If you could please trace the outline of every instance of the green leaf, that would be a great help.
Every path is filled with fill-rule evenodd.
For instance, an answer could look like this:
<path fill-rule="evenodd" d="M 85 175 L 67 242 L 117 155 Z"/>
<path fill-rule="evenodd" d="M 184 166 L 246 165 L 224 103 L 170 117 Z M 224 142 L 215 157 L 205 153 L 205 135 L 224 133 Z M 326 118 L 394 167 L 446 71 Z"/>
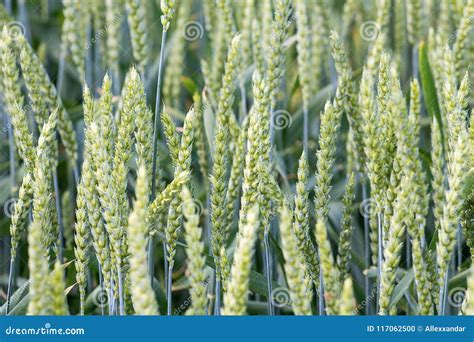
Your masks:
<path fill-rule="evenodd" d="M 211 105 L 209 101 L 203 99 L 203 118 L 205 134 L 208 140 L 208 145 L 210 149 L 211 153 L 211 155 L 213 155 L 214 149 L 214 138 L 215 120 L 215 116 Z"/>
<path fill-rule="evenodd" d="M 467 279 L 470 275 L 471 270 L 468 268 L 452 277 L 449 281 L 448 288 L 450 289 L 457 288 L 461 287 L 466 288 L 466 281 Z"/>
<path fill-rule="evenodd" d="M 160 313 L 162 315 L 166 314 L 167 302 L 165 292 L 159 281 L 155 278 L 153 278 L 153 284 L 152 286 L 155 293 L 155 297 L 157 301 Z"/>
<path fill-rule="evenodd" d="M 267 278 L 258 272 L 251 270 L 249 280 L 249 288 L 253 293 L 258 294 L 266 298 L 268 294 L 267 285 Z M 279 288 L 286 289 L 286 291 L 290 291 L 283 286 L 274 281 L 272 281 L 272 285 L 273 289 Z"/>
<path fill-rule="evenodd" d="M 181 80 L 184 87 L 191 96 L 197 91 L 197 86 L 195 82 L 190 78 L 182 75 Z"/>
<path fill-rule="evenodd" d="M 18 288 L 12 295 L 10 299 L 10 314 L 16 306 L 20 303 L 22 299 L 28 295 L 29 287 L 29 281 L 26 281 L 23 285 Z M 6 315 L 6 303 L 1 307 L 0 308 L 0 316 Z"/>
<path fill-rule="evenodd" d="M 267 278 L 263 275 L 257 271 L 251 270 L 249 277 L 249 290 L 254 293 L 262 296 L 266 298 L 268 293 L 267 288 Z M 215 269 L 215 265 L 211 256 L 206 257 L 206 264 L 211 268 Z M 273 288 L 284 288 L 283 286 L 276 282 L 272 281 Z"/>
<path fill-rule="evenodd" d="M 391 297 L 389 307 L 390 308 L 394 307 L 400 300 L 405 294 L 406 291 L 409 291 L 409 289 L 414 279 L 414 273 L 413 268 L 406 272 L 404 276 L 398 284 L 396 285 Z"/>
<path fill-rule="evenodd" d="M 441 132 L 443 132 L 442 125 L 441 113 L 438 100 L 436 87 L 434 79 L 427 52 L 426 44 L 422 41 L 419 46 L 419 67 L 422 89 L 423 91 L 425 104 L 428 112 L 432 118 L 436 118 L 438 122 Z M 444 138 L 442 135 L 442 139 Z"/>
<path fill-rule="evenodd" d="M 25 289 L 21 288 L 15 292 L 12 297 L 12 303 L 11 308 L 8 314 L 8 315 L 13 316 L 22 315 L 26 315 L 30 297 L 29 293 L 27 292 L 29 289 L 29 282 L 27 282 L 23 285 L 27 287 Z M 14 300 L 19 300 L 13 307 L 13 298 L 18 291 L 21 291 L 19 290 L 23 290 L 22 296 L 20 300 L 20 294 L 17 296 L 19 297 Z M 75 284 L 68 287 L 64 290 L 64 296 L 66 297 L 75 285 Z"/>

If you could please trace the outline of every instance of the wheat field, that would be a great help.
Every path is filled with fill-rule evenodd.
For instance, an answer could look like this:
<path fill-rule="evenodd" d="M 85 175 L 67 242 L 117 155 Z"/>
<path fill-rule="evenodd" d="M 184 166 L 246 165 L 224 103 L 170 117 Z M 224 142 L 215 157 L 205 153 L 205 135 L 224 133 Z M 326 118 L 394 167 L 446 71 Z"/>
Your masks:
<path fill-rule="evenodd" d="M 105 0 L 4 1 L 0 8 L 0 151 L 0 315 L 474 315 L 474 86 L 474 0 Z"/>

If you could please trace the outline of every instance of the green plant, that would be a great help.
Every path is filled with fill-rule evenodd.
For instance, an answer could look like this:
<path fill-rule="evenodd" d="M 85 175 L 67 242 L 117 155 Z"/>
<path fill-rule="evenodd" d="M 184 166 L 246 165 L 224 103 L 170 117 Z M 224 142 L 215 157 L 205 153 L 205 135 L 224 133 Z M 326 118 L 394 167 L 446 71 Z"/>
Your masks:
<path fill-rule="evenodd" d="M 55 3 L 40 21 L 33 9 L 28 23 L 15 21 L 17 8 L 10 14 L 0 5 L 0 95 L 1 99 L 0 176 L 0 237 L 10 241 L 12 247 L 0 259 L 8 256 L 9 274 L 0 274 L 0 292 L 7 294 L 1 313 L 106 315 L 147 314 L 191 315 L 246 314 L 412 314 L 435 315 L 472 313 L 473 212 L 474 185 L 472 70 L 472 29 L 473 1 L 329 1 L 317 0 L 176 1 L 112 0 L 94 2 L 87 9 L 67 0 Z M 465 282 L 472 301 L 453 306 L 452 290 Z M 279 307 L 277 290 L 290 295 L 291 301 Z M 439 19 L 424 16 L 439 5 Z"/>

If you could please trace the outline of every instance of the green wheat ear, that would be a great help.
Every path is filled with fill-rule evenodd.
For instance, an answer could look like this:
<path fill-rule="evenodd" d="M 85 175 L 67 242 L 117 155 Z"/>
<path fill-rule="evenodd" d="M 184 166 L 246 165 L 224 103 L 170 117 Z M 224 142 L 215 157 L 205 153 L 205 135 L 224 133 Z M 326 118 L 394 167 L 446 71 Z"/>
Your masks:
<path fill-rule="evenodd" d="M 147 266 L 147 238 L 149 229 L 147 221 L 147 216 L 149 196 L 149 182 L 146 168 L 142 163 L 138 170 L 136 189 L 136 197 L 133 209 L 128 219 L 128 241 L 130 256 L 130 270 L 131 292 L 134 311 L 138 315 L 154 315 L 158 314 L 158 305 L 155 298 L 155 294 L 152 288 Z"/>
<path fill-rule="evenodd" d="M 48 293 L 48 287 L 44 279 L 47 279 L 49 275 L 49 266 L 47 260 L 44 256 L 44 246 L 42 243 L 42 230 L 41 223 L 33 221 L 29 228 L 28 237 L 28 264 L 30 275 L 29 298 L 27 313 L 29 315 L 35 315 L 50 314 L 49 310 L 50 306 L 48 298 L 45 294 Z"/>
<path fill-rule="evenodd" d="M 249 283 L 249 277 L 252 259 L 254 251 L 254 245 L 256 240 L 258 224 L 258 207 L 254 206 L 249 212 L 245 223 L 239 227 L 239 232 L 236 250 L 234 253 L 234 258 L 230 274 L 230 278 L 227 284 L 227 290 L 224 295 L 224 303 L 223 314 L 228 315 L 245 315 L 247 311 L 247 295 Z"/>
<path fill-rule="evenodd" d="M 86 22 L 85 18 L 88 14 L 86 9 L 76 1 L 70 0 L 62 0 L 64 8 L 63 11 L 64 19 L 62 29 L 62 49 L 66 49 L 70 51 L 71 58 L 82 82 L 84 82 L 85 78 L 86 38 Z"/>
<path fill-rule="evenodd" d="M 339 314 L 342 315 L 354 315 L 355 311 L 355 305 L 353 285 L 352 279 L 348 276 L 343 283 L 343 288 L 342 288 L 340 309 Z"/>
<path fill-rule="evenodd" d="M 296 185 L 296 189 L 294 211 L 293 230 L 298 242 L 298 246 L 306 264 L 307 270 L 314 284 L 318 287 L 319 281 L 319 268 L 317 250 L 311 237 L 309 210 L 309 201 L 307 187 L 308 183 L 309 169 L 306 153 L 303 151 L 299 161 L 298 171 L 297 175 L 298 181 Z"/>
<path fill-rule="evenodd" d="M 127 13 L 127 17 L 130 29 L 133 56 L 138 63 L 140 68 L 140 72 L 144 73 L 147 65 L 148 59 L 147 29 L 146 27 L 145 12 L 144 6 L 142 1 L 136 0 L 126 0 L 125 2 Z"/>
<path fill-rule="evenodd" d="M 178 9 L 177 17 L 176 30 L 174 36 L 173 35 L 174 40 L 170 50 L 170 54 L 168 58 L 169 61 L 174 61 L 166 66 L 163 81 L 163 98 L 175 108 L 180 108 L 181 102 L 181 78 L 183 71 L 183 65 L 186 60 L 186 37 L 183 33 L 187 29 L 187 25 L 191 15 L 192 7 L 185 2 L 182 2 Z"/>
<path fill-rule="evenodd" d="M 347 182 L 344 195 L 342 202 L 344 206 L 343 209 L 341 221 L 341 229 L 338 242 L 338 256 L 337 261 L 340 273 L 340 279 L 342 284 L 349 277 L 349 264 L 351 257 L 351 246 L 353 229 L 354 229 L 352 221 L 352 207 L 354 199 L 355 185 L 355 176 L 352 172 Z"/>
<path fill-rule="evenodd" d="M 161 21 L 163 28 L 164 31 L 167 31 L 170 25 L 170 21 L 172 20 L 175 10 L 176 1 L 174 0 L 161 0 L 160 3 L 161 10 L 162 12 Z"/>
<path fill-rule="evenodd" d="M 75 257 L 76 279 L 79 287 L 80 299 L 80 314 L 84 316 L 85 295 L 86 297 L 87 278 L 89 255 L 89 249 L 90 231 L 89 222 L 87 216 L 87 206 L 84 185 L 82 180 L 78 187 L 76 205 L 76 217 L 74 241 L 75 243 L 74 253 Z"/>
<path fill-rule="evenodd" d="M 57 260 L 52 271 L 49 277 L 51 304 L 50 304 L 52 309 L 51 314 L 59 316 L 60 315 L 69 315 L 68 304 L 67 306 L 65 291 L 64 266 L 59 263 Z"/>
<path fill-rule="evenodd" d="M 55 143 L 56 124 L 58 117 L 56 110 L 50 116 L 43 128 L 39 137 L 36 152 L 36 159 L 35 168 L 33 173 L 34 177 L 33 192 L 34 192 L 33 203 L 33 208 L 32 212 L 33 220 L 39 224 L 41 231 L 41 238 L 43 246 L 44 257 L 48 260 L 52 257 L 52 245 L 57 243 L 57 228 L 53 221 L 54 214 L 51 210 L 51 205 L 52 197 L 50 192 L 51 172 L 52 147 Z"/>
<path fill-rule="evenodd" d="M 216 277 L 221 277 L 220 273 L 221 269 L 219 254 L 221 249 L 225 247 L 227 234 L 226 220 L 226 205 L 225 201 L 226 189 L 226 179 L 227 167 L 226 146 L 228 131 L 223 124 L 223 116 L 217 116 L 216 129 L 214 144 L 214 161 L 212 173 L 210 178 L 211 190 L 210 198 L 211 208 L 212 238 L 212 249 L 216 266 Z"/>
<path fill-rule="evenodd" d="M 183 212 L 186 221 L 184 225 L 185 229 L 185 239 L 187 244 L 186 253 L 188 257 L 188 269 L 190 281 L 190 292 L 192 301 L 192 305 L 186 312 L 187 315 L 202 315 L 206 314 L 207 297 L 206 294 L 206 282 L 205 265 L 204 244 L 201 240 L 202 230 L 199 226 L 199 214 L 196 209 L 196 204 L 189 189 L 185 186 L 182 190 L 181 195 L 182 200 Z"/>
<path fill-rule="evenodd" d="M 336 315 L 339 313 L 338 302 L 340 291 L 340 285 L 339 281 L 340 277 L 338 269 L 335 265 L 334 258 L 332 254 L 330 242 L 327 233 L 326 220 L 322 219 L 319 219 L 316 224 L 315 234 L 320 258 L 320 267 L 322 275 L 324 287 L 324 294 L 326 302 L 326 310 L 328 315 Z"/>
<path fill-rule="evenodd" d="M 178 152 L 176 157 L 175 176 L 176 177 L 184 172 L 188 177 L 184 182 L 184 184 L 188 183 L 191 171 L 192 146 L 194 139 L 194 119 L 195 117 L 193 108 L 191 108 L 186 117 L 183 128 L 183 132 L 180 143 Z M 173 265 L 176 251 L 176 246 L 181 227 L 182 215 L 180 204 L 179 197 L 175 197 L 171 201 L 168 212 L 168 221 L 165 229 L 166 241 L 166 246 L 168 254 L 167 258 L 171 269 Z"/>
<path fill-rule="evenodd" d="M 311 279 L 308 275 L 307 267 L 300 267 L 305 264 L 301 254 L 298 250 L 298 241 L 292 228 L 293 215 L 285 204 L 282 209 L 281 218 L 280 229 L 282 241 L 282 247 L 285 260 L 285 270 L 291 295 L 292 305 L 295 315 L 311 315 L 311 299 L 312 295 L 311 286 Z"/>
<path fill-rule="evenodd" d="M 71 163 L 72 167 L 76 168 L 78 156 L 78 149 L 76 135 L 73 124 L 58 94 L 56 89 L 46 71 L 24 36 L 19 36 L 16 41 L 20 49 L 20 65 L 23 72 L 23 77 L 31 95 L 37 93 L 32 89 L 38 89 L 44 98 L 44 102 L 47 106 L 49 112 L 56 110 L 58 111 L 58 119 L 57 126 L 61 140 L 66 149 L 66 153 Z M 37 103 L 43 100 L 37 99 Z"/>

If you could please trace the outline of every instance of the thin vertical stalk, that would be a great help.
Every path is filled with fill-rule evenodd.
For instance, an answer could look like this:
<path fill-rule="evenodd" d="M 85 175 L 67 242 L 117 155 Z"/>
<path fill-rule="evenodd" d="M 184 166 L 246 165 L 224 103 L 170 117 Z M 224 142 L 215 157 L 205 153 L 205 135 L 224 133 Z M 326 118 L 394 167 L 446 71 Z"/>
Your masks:
<path fill-rule="evenodd" d="M 31 33 L 28 20 L 28 13 L 26 5 L 25 0 L 19 0 L 18 2 L 19 16 L 20 22 L 24 25 L 25 29 L 25 35 L 30 42 L 31 40 Z"/>
<path fill-rule="evenodd" d="M 215 298 L 214 301 L 212 297 L 215 291 L 214 287 L 216 283 L 215 278 L 215 272 L 212 273 L 212 278 L 210 282 L 207 290 L 208 295 L 210 299 L 208 302 L 207 311 L 208 315 L 212 315 L 210 314 L 214 312 Z"/>
<path fill-rule="evenodd" d="M 150 274 L 154 274 L 154 239 L 152 234 L 149 235 L 149 236 L 147 248 L 148 254 L 147 263 L 148 261 L 148 273 Z M 153 278 L 151 278 L 151 283 L 153 287 Z"/>
<path fill-rule="evenodd" d="M 215 316 L 219 316 L 220 315 L 221 301 L 221 280 L 220 271 L 216 270 L 215 279 L 215 301 L 214 314 Z"/>
<path fill-rule="evenodd" d="M 383 260 L 383 230 L 382 215 L 379 211 L 377 214 L 377 219 L 378 241 L 378 247 L 377 268 L 377 293 L 380 293 L 382 270 L 381 271 Z M 376 306 L 376 312 L 380 311 L 379 310 L 379 302 L 377 299 Z"/>
<path fill-rule="evenodd" d="M 13 283 L 13 278 L 15 263 L 15 259 L 12 255 L 10 258 L 10 264 L 8 280 L 7 294 L 6 303 L 6 309 L 5 314 L 8 315 L 10 307 L 11 291 L 12 293 Z"/>
<path fill-rule="evenodd" d="M 364 225 L 364 254 L 366 272 L 369 270 L 371 258 L 370 260 L 370 235 L 369 237 L 370 224 L 367 215 L 363 215 Z M 365 287 L 364 285 L 365 292 L 365 299 L 369 298 L 370 286 L 370 282 L 368 272 L 365 273 Z M 367 197 L 368 199 L 367 188 L 365 183 L 362 179 L 361 186 L 362 184 L 362 203 L 366 203 Z M 370 306 L 368 302 L 366 305 L 366 315 L 370 315 Z"/>
<path fill-rule="evenodd" d="M 11 15 L 12 13 L 12 1 L 10 0 L 5 0 L 4 2 L 5 6 L 5 10 L 6 9 L 8 14 Z"/>
<path fill-rule="evenodd" d="M 118 66 L 114 67 L 113 67 L 111 71 L 111 75 L 113 82 L 113 88 L 114 94 L 118 95 L 120 92 L 121 86 L 120 81 L 120 71 Z M 146 83 L 142 76 L 144 85 L 146 86 Z"/>
<path fill-rule="evenodd" d="M 308 109 L 306 105 L 303 108 L 303 149 L 306 155 L 308 155 L 308 149 L 309 131 L 308 113 Z"/>
<path fill-rule="evenodd" d="M 58 177 L 56 168 L 54 168 L 53 172 L 52 170 L 53 176 L 53 182 L 55 201 L 57 220 L 59 228 L 59 232 L 58 240 L 59 238 L 58 255 L 58 259 L 62 265 L 63 261 L 63 253 L 64 231 L 64 227 L 62 217 L 62 208 L 61 208 L 59 188 Z"/>
<path fill-rule="evenodd" d="M 270 265 L 270 255 L 269 234 L 268 229 L 266 229 L 264 233 L 264 260 L 265 266 L 264 264 L 267 279 L 268 303 L 268 314 L 272 317 L 275 313 L 273 304 L 273 300 L 272 277 L 272 271 Z"/>
<path fill-rule="evenodd" d="M 94 90 L 94 81 L 93 77 L 94 73 L 94 61 L 92 55 L 92 49 L 88 49 L 86 54 L 85 71 L 85 82 L 89 88 L 90 89 Z M 92 26 L 90 20 L 88 20 L 86 31 L 86 37 L 87 41 L 91 41 L 92 30 L 91 27 Z"/>
<path fill-rule="evenodd" d="M 158 140 L 158 135 L 160 128 L 160 118 L 161 96 L 161 89 L 163 65 L 164 54 L 166 39 L 166 35 L 167 31 L 163 30 L 162 35 L 162 42 L 159 60 L 158 74 L 157 79 L 157 86 L 155 106 L 154 128 L 153 137 L 153 143 L 152 176 L 151 200 L 155 200 L 156 192 L 157 152 Z"/>
<path fill-rule="evenodd" d="M 94 84 L 99 83 L 97 82 L 103 78 L 101 67 L 101 62 L 100 57 L 101 59 L 100 50 L 100 36 L 96 41 L 93 46 L 93 52 L 94 56 L 93 60 L 94 70 Z M 112 83 L 114 81 L 113 77 L 112 79 Z M 91 46 L 89 50 L 92 48 Z M 95 34 L 97 34 L 96 31 Z"/>
<path fill-rule="evenodd" d="M 8 114 L 5 113 L 5 120 L 8 134 L 9 152 L 10 173 L 11 183 L 11 192 L 14 192 L 16 185 L 16 175 L 15 152 L 15 148 L 13 136 L 13 128 Z M 10 266 L 8 279 L 7 296 L 6 301 L 7 305 L 6 310 L 6 314 L 8 314 L 11 296 L 13 286 L 14 274 L 13 269 L 14 271 L 15 258 L 11 255 L 10 262 Z"/>
<path fill-rule="evenodd" d="M 79 183 L 80 175 L 79 170 L 77 165 L 73 165 L 72 168 L 74 181 L 76 185 L 76 187 Z"/>
<path fill-rule="evenodd" d="M 121 260 L 119 260 L 117 267 L 118 286 L 119 296 L 119 314 L 121 315 L 125 315 L 124 306 L 124 295 L 123 286 L 122 269 L 121 271 L 122 265 Z"/>
<path fill-rule="evenodd" d="M 272 284 L 272 271 L 270 265 L 271 251 L 269 242 L 268 229 L 270 228 L 265 228 L 264 237 L 264 268 L 266 273 L 267 283 L 267 287 L 268 295 L 267 293 L 268 307 L 268 314 L 272 316 L 275 314 L 275 311 L 273 303 Z M 269 158 L 270 164 L 273 160 L 273 155 L 274 133 L 274 112 L 275 111 L 271 110 L 270 119 L 270 145 Z"/>
<path fill-rule="evenodd" d="M 104 284 L 103 280 L 102 269 L 99 261 L 98 263 L 98 267 L 99 283 L 101 294 L 105 293 L 104 292 Z M 101 309 L 101 315 L 104 316 L 105 314 L 104 304 L 103 306 L 102 304 L 100 305 Z"/>
<path fill-rule="evenodd" d="M 418 79 L 418 44 L 415 44 L 411 46 L 412 49 L 411 53 L 412 63 L 412 74 L 414 79 Z M 406 264 L 407 270 L 410 269 L 411 265 L 411 247 L 410 238 L 408 233 L 407 231 L 406 250 Z M 410 311 L 411 298 L 409 295 L 407 298 L 409 305 L 407 305 L 407 312 L 408 316 L 410 313 L 409 309 Z"/>
<path fill-rule="evenodd" d="M 411 258 L 412 253 L 411 252 L 411 246 L 410 237 L 408 231 L 406 233 L 406 269 L 408 270 L 410 269 L 412 265 Z M 409 304 L 407 307 L 407 316 L 409 313 L 411 302 L 411 296 L 407 296 L 407 300 Z"/>
<path fill-rule="evenodd" d="M 172 277 L 173 267 L 172 263 L 169 263 L 167 273 L 168 271 L 167 278 L 166 288 L 167 304 L 167 315 L 170 316 L 171 316 L 172 310 Z"/>
<path fill-rule="evenodd" d="M 448 278 L 449 272 L 448 270 L 445 277 L 443 286 L 440 289 L 440 306 L 439 315 L 444 316 L 446 315 L 446 302 L 448 283 Z"/>
<path fill-rule="evenodd" d="M 165 272 L 164 273 L 164 284 L 167 284 L 168 274 L 166 270 L 168 270 L 168 260 L 166 256 L 167 256 L 166 243 L 165 239 L 164 239 L 162 244 L 164 260 L 163 263 Z M 153 250 L 152 253 L 153 255 Z"/>
<path fill-rule="evenodd" d="M 240 89 L 241 97 L 241 107 L 242 105 L 241 115 L 239 118 L 239 122 L 242 123 L 244 118 L 247 116 L 247 102 L 245 88 L 244 81 L 242 78 L 239 85 Z"/>
<path fill-rule="evenodd" d="M 412 73 L 414 79 L 418 78 L 418 45 L 413 45 L 412 48 L 412 69 Z"/>
<path fill-rule="evenodd" d="M 113 288 L 114 288 L 114 284 L 112 274 L 110 274 L 110 285 L 108 297 L 109 298 L 108 302 L 109 306 L 109 315 L 113 315 L 114 313 L 115 308 L 114 307 L 115 302 Z"/>
<path fill-rule="evenodd" d="M 321 316 L 325 315 L 325 311 L 324 294 L 323 277 L 321 269 L 321 266 L 320 266 L 319 275 L 319 301 L 318 305 L 319 315 Z M 321 264 L 321 262 L 319 262 L 319 265 L 322 265 Z"/>
<path fill-rule="evenodd" d="M 153 201 L 156 196 L 156 185 L 157 163 L 157 156 L 158 138 L 160 127 L 161 88 L 164 54 L 165 47 L 166 41 L 166 35 L 167 31 L 163 29 L 162 35 L 161 42 L 162 40 L 159 62 L 157 81 L 154 122 L 153 139 L 152 171 L 151 190 L 151 196 L 150 200 Z M 152 243 L 148 245 L 148 256 L 149 260 L 153 260 L 153 245 Z M 165 270 L 167 270 L 166 249 L 166 242 L 163 243 L 164 252 L 165 266 Z M 151 271 L 150 276 L 152 280 L 154 276 L 154 271 L 153 267 L 149 267 L 150 271 Z M 165 284 L 169 284 L 165 274 Z M 168 288 L 167 291 L 168 294 Z"/>
<path fill-rule="evenodd" d="M 462 262 L 462 230 L 461 223 L 458 223 L 457 240 L 457 255 L 456 253 L 457 259 L 456 257 L 457 264 L 454 270 L 460 271 Z"/>
<path fill-rule="evenodd" d="M 61 49 L 60 54 L 58 62 L 58 70 L 56 80 L 56 87 L 58 96 L 61 97 L 62 88 L 64 80 L 65 59 L 66 55 L 66 46 L 63 44 L 61 44 L 60 51 Z"/>

